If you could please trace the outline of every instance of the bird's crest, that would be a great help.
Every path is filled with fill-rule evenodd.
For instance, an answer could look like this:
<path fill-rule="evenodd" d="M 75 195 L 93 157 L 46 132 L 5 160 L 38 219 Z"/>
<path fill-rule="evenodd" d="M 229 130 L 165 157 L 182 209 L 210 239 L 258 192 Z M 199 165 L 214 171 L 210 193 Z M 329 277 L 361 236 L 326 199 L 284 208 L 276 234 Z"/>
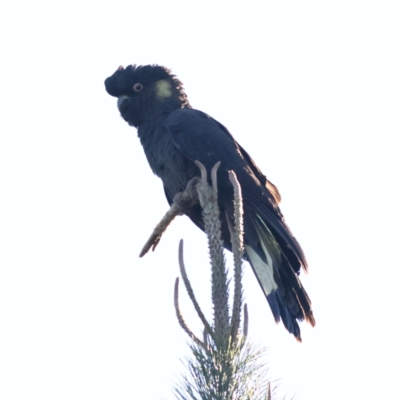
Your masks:
<path fill-rule="evenodd" d="M 106 89 L 111 96 L 118 97 L 131 94 L 132 88 L 135 83 L 140 83 L 146 85 L 157 84 L 157 94 L 161 97 L 170 97 L 172 93 L 170 89 L 175 88 L 179 94 L 179 99 L 182 107 L 191 108 L 189 102 L 188 98 L 184 90 L 182 82 L 166 67 L 154 64 L 152 65 L 139 65 L 133 64 L 124 68 L 121 66 L 105 81 Z"/>

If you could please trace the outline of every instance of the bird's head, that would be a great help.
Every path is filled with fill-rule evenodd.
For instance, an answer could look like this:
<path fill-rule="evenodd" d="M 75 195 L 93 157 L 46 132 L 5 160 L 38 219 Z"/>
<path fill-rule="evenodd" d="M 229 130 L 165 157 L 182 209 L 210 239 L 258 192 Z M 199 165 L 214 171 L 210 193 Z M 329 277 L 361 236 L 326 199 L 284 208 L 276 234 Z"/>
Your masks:
<path fill-rule="evenodd" d="M 105 81 L 106 90 L 110 95 L 118 98 L 118 108 L 123 118 L 129 125 L 137 127 L 148 120 L 178 108 L 191 108 L 181 82 L 172 74 L 170 70 L 162 66 L 154 65 L 145 65 L 143 66 L 131 65 L 124 68 L 121 66 L 109 77 Z"/>

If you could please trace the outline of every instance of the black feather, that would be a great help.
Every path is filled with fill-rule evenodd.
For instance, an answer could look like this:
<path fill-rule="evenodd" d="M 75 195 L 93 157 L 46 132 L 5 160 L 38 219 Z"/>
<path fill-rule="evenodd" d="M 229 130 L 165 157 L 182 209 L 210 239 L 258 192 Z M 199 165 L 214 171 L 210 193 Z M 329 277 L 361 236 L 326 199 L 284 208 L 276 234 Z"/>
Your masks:
<path fill-rule="evenodd" d="M 231 250 L 229 231 L 224 215 L 233 216 L 233 190 L 228 177 L 228 171 L 233 169 L 241 185 L 244 209 L 244 240 L 246 248 L 245 258 L 249 261 L 271 308 L 276 322 L 282 320 L 287 330 L 300 340 L 300 329 L 297 321 L 305 319 L 313 325 L 315 324 L 311 308 L 311 302 L 298 277 L 301 268 L 307 269 L 307 263 L 302 249 L 285 222 L 278 205 L 280 198 L 279 191 L 262 173 L 250 156 L 235 140 L 224 126 L 203 112 L 191 108 L 182 84 L 167 68 L 156 65 L 139 66 L 133 65 L 125 68 L 121 67 L 105 81 L 106 90 L 109 94 L 118 98 L 118 107 L 123 118 L 131 125 L 137 127 L 139 137 L 149 163 L 154 173 L 162 179 L 167 200 L 170 204 L 177 193 L 184 190 L 188 181 L 200 173 L 194 161 L 198 160 L 210 171 L 217 161 L 222 161 L 218 173 L 219 204 L 221 211 L 222 233 L 225 247 Z M 196 205 L 186 213 L 199 228 L 204 229 L 200 206 Z"/>

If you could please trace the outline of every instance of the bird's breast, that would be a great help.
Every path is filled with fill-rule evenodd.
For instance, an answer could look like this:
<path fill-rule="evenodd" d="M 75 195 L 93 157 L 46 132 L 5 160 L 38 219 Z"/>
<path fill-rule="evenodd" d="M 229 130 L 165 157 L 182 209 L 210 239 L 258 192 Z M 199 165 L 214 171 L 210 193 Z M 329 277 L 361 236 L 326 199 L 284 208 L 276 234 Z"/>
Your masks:
<path fill-rule="evenodd" d="M 163 124 L 155 124 L 153 127 L 147 126 L 139 128 L 139 136 L 148 162 L 154 174 L 161 178 L 165 187 L 172 196 L 185 189 L 188 181 L 195 175 L 198 170 L 196 166 L 186 158 L 174 144 L 168 132 L 163 126 Z"/>

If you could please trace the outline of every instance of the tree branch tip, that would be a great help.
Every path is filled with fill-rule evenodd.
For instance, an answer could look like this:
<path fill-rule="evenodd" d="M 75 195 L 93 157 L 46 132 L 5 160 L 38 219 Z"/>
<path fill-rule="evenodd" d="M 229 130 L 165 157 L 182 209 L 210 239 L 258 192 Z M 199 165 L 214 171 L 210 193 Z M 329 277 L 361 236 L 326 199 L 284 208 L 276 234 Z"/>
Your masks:
<path fill-rule="evenodd" d="M 200 170 L 201 174 L 201 176 L 202 184 L 205 185 L 207 184 L 207 171 L 205 167 L 202 163 L 197 160 L 194 161 Z"/>
<path fill-rule="evenodd" d="M 228 171 L 229 179 L 235 190 L 236 191 L 240 191 L 240 186 L 235 173 L 233 170 L 230 170 Z"/>
<path fill-rule="evenodd" d="M 217 191 L 217 172 L 219 167 L 221 163 L 219 160 L 213 167 L 211 173 L 211 178 L 213 189 L 216 194 Z"/>

